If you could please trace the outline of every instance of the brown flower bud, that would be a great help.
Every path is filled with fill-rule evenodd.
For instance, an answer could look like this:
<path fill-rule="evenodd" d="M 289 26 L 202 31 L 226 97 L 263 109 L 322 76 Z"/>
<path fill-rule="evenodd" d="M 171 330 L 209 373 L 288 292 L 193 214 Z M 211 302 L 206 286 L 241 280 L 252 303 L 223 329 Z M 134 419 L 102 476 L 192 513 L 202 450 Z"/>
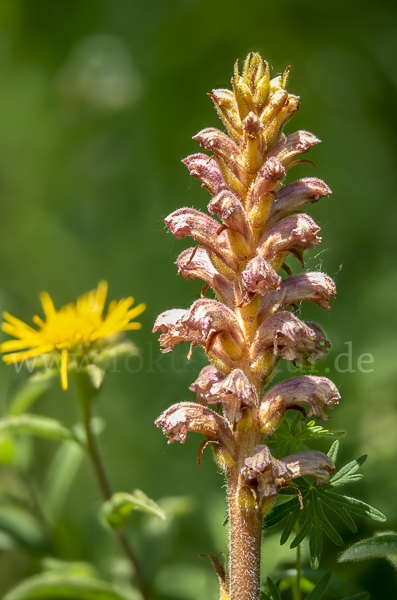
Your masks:
<path fill-rule="evenodd" d="M 247 207 L 250 209 L 257 204 L 263 195 L 275 189 L 279 181 L 283 180 L 286 174 L 283 166 L 276 157 L 273 157 L 266 160 L 266 161 L 259 171 L 254 183 L 249 192 L 247 198 Z"/>
<path fill-rule="evenodd" d="M 175 211 L 165 218 L 165 223 L 173 235 L 178 239 L 182 239 L 186 236 L 190 236 L 199 243 L 211 250 L 224 261 L 227 266 L 233 269 L 237 269 L 238 263 L 236 258 L 231 248 L 226 232 L 224 231 L 218 234 L 219 228 L 219 223 L 215 220 L 201 212 L 191 208 L 184 207 Z"/>
<path fill-rule="evenodd" d="M 224 406 L 224 414 L 230 424 L 234 425 L 242 418 L 242 406 L 255 406 L 256 402 L 256 396 L 255 392 L 244 373 L 239 369 L 234 369 L 227 377 L 213 384 L 209 390 L 208 403 L 211 404 L 222 402 Z"/>
<path fill-rule="evenodd" d="M 218 164 L 213 158 L 201 153 L 190 155 L 181 161 L 188 167 L 188 168 L 191 175 L 202 181 L 204 186 L 210 191 L 211 195 L 215 195 L 222 190 L 227 189 L 227 187 Z"/>
<path fill-rule="evenodd" d="M 183 251 L 179 256 L 176 262 L 178 269 L 178 273 L 182 273 L 183 277 L 187 279 L 194 279 L 199 278 L 208 283 L 214 290 L 225 302 L 229 307 L 234 307 L 235 303 L 234 287 L 231 281 L 222 274 L 217 271 L 209 257 L 206 249 L 200 246 L 193 248 L 189 248 Z"/>
<path fill-rule="evenodd" d="M 266 228 L 273 226 L 276 222 L 289 215 L 299 210 L 304 204 L 317 202 L 322 197 L 330 195 L 332 192 L 328 186 L 321 180 L 314 177 L 308 177 L 292 183 L 284 187 L 278 191 L 278 201 L 272 203 L 266 224 Z"/>
<path fill-rule="evenodd" d="M 311 147 L 321 142 L 316 136 L 304 130 L 300 130 L 295 132 L 287 137 L 283 136 L 281 140 L 275 145 L 269 153 L 268 156 L 276 156 L 286 169 L 288 168 L 295 159 L 300 155 L 309 151 Z"/>
<path fill-rule="evenodd" d="M 305 301 L 311 301 L 326 309 L 329 309 L 329 302 L 336 294 L 336 288 L 332 279 L 327 275 L 321 272 L 309 272 L 290 277 L 282 281 L 281 285 L 279 290 L 269 292 L 263 300 L 259 315 L 260 322 L 266 319 L 276 311 L 284 310 L 289 306 Z"/>
<path fill-rule="evenodd" d="M 196 393 L 196 399 L 200 404 L 207 405 L 207 400 L 210 395 L 210 390 L 213 384 L 223 380 L 225 376 L 217 369 L 213 365 L 208 365 L 202 369 L 197 379 L 194 381 L 188 389 Z"/>
<path fill-rule="evenodd" d="M 212 215 L 216 214 L 228 227 L 241 233 L 249 244 L 251 234 L 249 226 L 247 222 L 244 209 L 240 201 L 233 193 L 228 190 L 223 190 L 212 199 L 208 205 L 208 212 Z"/>
<path fill-rule="evenodd" d="M 208 128 L 201 131 L 192 138 L 199 141 L 204 150 L 208 150 L 214 153 L 216 157 L 224 179 L 230 189 L 239 195 L 246 190 L 248 183 L 247 176 L 243 164 L 241 153 L 239 147 L 225 134 L 215 128 Z"/>
<path fill-rule="evenodd" d="M 232 458 L 234 455 L 235 447 L 233 433 L 225 420 L 218 414 L 208 408 L 196 403 L 188 402 L 181 402 L 171 406 L 158 417 L 155 422 L 156 426 L 162 428 L 163 432 L 168 438 L 168 444 L 178 441 L 182 443 L 186 442 L 187 433 L 191 431 L 201 433 L 210 441 L 216 442 L 223 446 Z"/>
<path fill-rule="evenodd" d="M 300 410 L 299 404 L 307 404 L 309 407 L 307 417 L 314 416 L 328 421 L 329 416 L 324 413 L 324 408 L 333 408 L 335 404 L 339 404 L 340 396 L 339 391 L 333 382 L 327 378 L 323 377 L 307 376 L 300 376 L 302 377 L 293 378 L 276 385 L 265 394 L 260 405 L 259 414 L 259 418 L 261 425 L 261 432 L 265 435 L 271 435 L 279 426 L 284 417 L 286 411 L 291 409 L 296 410 Z"/>
<path fill-rule="evenodd" d="M 268 290 L 274 290 L 280 287 L 281 278 L 271 266 L 265 260 L 262 256 L 256 256 L 248 263 L 241 275 L 244 287 L 247 292 L 254 293 L 258 293 L 264 296 Z"/>
<path fill-rule="evenodd" d="M 316 360 L 320 360 L 325 357 L 330 344 L 319 327 L 311 322 L 305 323 L 299 320 L 296 316 L 289 312 L 280 312 L 273 315 L 260 326 L 256 334 L 250 349 L 250 356 L 253 368 L 256 361 L 261 358 L 263 354 L 269 354 L 273 353 L 277 356 L 306 365 L 310 365 L 309 359 Z"/>
<path fill-rule="evenodd" d="M 296 215 L 292 215 L 281 220 L 269 230 L 265 232 L 260 241 L 257 250 L 257 254 L 262 256 L 277 270 L 281 263 L 286 252 L 291 252 L 301 260 L 301 253 L 308 248 L 313 248 L 322 240 L 316 235 L 320 229 L 311 217 L 305 214 L 300 214 Z"/>

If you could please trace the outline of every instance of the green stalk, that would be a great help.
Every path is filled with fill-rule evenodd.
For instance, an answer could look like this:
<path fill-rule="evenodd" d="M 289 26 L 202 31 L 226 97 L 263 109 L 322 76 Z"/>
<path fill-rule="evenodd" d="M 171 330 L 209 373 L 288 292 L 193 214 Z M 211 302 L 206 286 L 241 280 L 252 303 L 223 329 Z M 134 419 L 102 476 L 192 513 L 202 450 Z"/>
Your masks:
<path fill-rule="evenodd" d="M 300 587 L 301 573 L 301 554 L 300 545 L 299 543 L 296 549 L 296 600 L 301 600 L 301 591 Z M 295 532 L 297 536 L 299 532 L 299 520 L 298 520 L 295 525 Z"/>
<path fill-rule="evenodd" d="M 102 460 L 99 451 L 91 425 L 91 413 L 92 401 L 99 391 L 94 388 L 87 374 L 82 370 L 79 372 L 75 372 L 75 380 L 83 416 L 83 422 L 86 435 L 87 449 L 103 498 L 106 502 L 114 495 Z M 123 532 L 120 531 L 116 533 L 120 544 L 134 571 L 138 587 L 144 600 L 148 600 L 149 598 L 147 587 L 143 577 L 141 568 L 133 550 Z"/>

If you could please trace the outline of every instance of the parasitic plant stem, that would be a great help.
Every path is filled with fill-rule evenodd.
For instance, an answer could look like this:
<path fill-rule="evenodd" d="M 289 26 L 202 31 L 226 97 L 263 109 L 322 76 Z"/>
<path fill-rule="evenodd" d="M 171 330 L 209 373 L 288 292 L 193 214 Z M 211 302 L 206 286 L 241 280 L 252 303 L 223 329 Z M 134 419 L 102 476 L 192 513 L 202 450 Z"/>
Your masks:
<path fill-rule="evenodd" d="M 286 136 L 282 130 L 299 106 L 299 98 L 286 90 L 289 68 L 280 76 L 270 79 L 269 67 L 256 52 L 246 58 L 241 74 L 236 62 L 231 89 L 216 89 L 210 95 L 227 133 L 210 126 L 193 136 L 210 155 L 200 153 L 189 156 L 183 161 L 193 176 L 200 179 L 212 197 L 208 205 L 208 214 L 186 207 L 176 210 L 165 219 L 166 225 L 177 239 L 192 237 L 196 245 L 183 251 L 177 259 L 178 272 L 188 279 L 201 278 L 205 283 L 201 296 L 187 309 L 171 309 L 158 316 L 153 331 L 159 331 L 163 353 L 186 341 L 190 342 L 189 358 L 195 345 L 204 348 L 210 362 L 190 387 L 196 394 L 196 402 L 181 402 L 164 411 L 156 421 L 171 443 L 178 440 L 184 442 L 189 431 L 200 432 L 207 438 L 200 444 L 198 465 L 205 445 L 211 444 L 216 463 L 225 472 L 228 486 L 230 537 L 229 573 L 223 572 L 213 556 L 220 583 L 222 600 L 259 600 L 262 518 L 275 504 L 279 490 L 298 477 L 311 476 L 318 485 L 324 485 L 335 468 L 329 457 L 320 452 L 308 451 L 277 459 L 271 455 L 265 440 L 276 431 L 288 410 L 297 410 L 305 416 L 328 419 L 324 409 L 332 408 L 340 399 L 336 386 L 326 377 L 302 376 L 282 382 L 262 393 L 273 377 L 281 360 L 308 365 L 325 357 L 330 344 L 317 324 L 300 320 L 294 312 L 300 302 L 313 302 L 327 309 L 336 292 L 333 280 L 321 272 L 306 272 L 294 275 L 286 260 L 291 255 L 304 267 L 304 252 L 322 241 L 317 235 L 320 228 L 309 215 L 302 212 L 302 207 L 332 193 L 323 181 L 312 176 L 284 185 L 287 173 L 319 140 L 308 131 L 299 131 Z M 209 409 L 210 404 L 222 407 L 222 413 Z M 210 287 L 216 299 L 204 296 Z"/>

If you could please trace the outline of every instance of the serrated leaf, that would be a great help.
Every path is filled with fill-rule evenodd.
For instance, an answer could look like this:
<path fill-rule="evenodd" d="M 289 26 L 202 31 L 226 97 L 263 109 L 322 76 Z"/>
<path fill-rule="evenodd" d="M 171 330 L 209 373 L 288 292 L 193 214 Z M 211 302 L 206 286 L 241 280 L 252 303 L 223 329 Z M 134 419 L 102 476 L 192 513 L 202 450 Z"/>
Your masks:
<path fill-rule="evenodd" d="M 307 595 L 306 600 L 320 600 L 326 592 L 332 573 L 328 572 L 323 575 L 314 588 L 311 592 Z"/>
<path fill-rule="evenodd" d="M 273 600 L 281 600 L 281 597 L 277 588 L 275 584 L 271 578 L 269 577 L 267 577 L 267 584 L 271 595 Z"/>
<path fill-rule="evenodd" d="M 19 416 L 11 416 L 0 419 L 0 432 L 11 432 L 38 436 L 58 440 L 75 439 L 75 438 L 72 432 L 58 421 L 54 419 L 26 413 Z"/>
<path fill-rule="evenodd" d="M 336 440 L 331 446 L 331 447 L 327 454 L 331 460 L 335 463 L 336 461 L 339 450 L 339 440 Z"/>
<path fill-rule="evenodd" d="M 390 554 L 397 554 L 397 533 L 390 532 L 392 533 L 386 533 L 370 538 L 362 540 L 354 544 L 349 548 L 340 554 L 338 558 L 338 562 L 355 561 L 382 557 L 386 558 Z"/>
<path fill-rule="evenodd" d="M 299 503 L 295 509 L 291 511 L 283 530 L 280 540 L 280 544 L 282 545 L 287 542 L 294 527 L 296 522 L 299 519 L 300 511 L 301 513 Z"/>
<path fill-rule="evenodd" d="M 364 455 L 346 465 L 331 477 L 328 485 L 332 487 L 336 487 L 344 484 L 349 482 L 353 480 L 352 475 L 357 472 L 357 471 L 367 458 L 368 456 Z M 362 474 L 358 477 L 361 478 Z"/>
<path fill-rule="evenodd" d="M 23 600 L 42 599 L 46 598 L 52 600 L 60 598 L 64 598 L 80 600 L 132 600 L 133 596 L 119 590 L 116 586 L 101 580 L 89 577 L 82 577 L 50 572 L 34 576 L 26 579 L 4 596 L 3 600 Z"/>
<path fill-rule="evenodd" d="M 154 515 L 165 521 L 166 515 L 159 505 L 140 490 L 134 490 L 133 494 L 121 492 L 114 494 L 112 498 L 103 504 L 101 512 L 111 527 L 118 529 L 125 525 L 132 510 L 136 509 L 149 514 Z"/>
<path fill-rule="evenodd" d="M 322 547 L 322 530 L 319 521 L 314 518 L 312 527 L 310 533 L 309 545 L 310 555 L 310 564 L 312 569 L 315 570 L 319 567 L 321 557 Z"/>

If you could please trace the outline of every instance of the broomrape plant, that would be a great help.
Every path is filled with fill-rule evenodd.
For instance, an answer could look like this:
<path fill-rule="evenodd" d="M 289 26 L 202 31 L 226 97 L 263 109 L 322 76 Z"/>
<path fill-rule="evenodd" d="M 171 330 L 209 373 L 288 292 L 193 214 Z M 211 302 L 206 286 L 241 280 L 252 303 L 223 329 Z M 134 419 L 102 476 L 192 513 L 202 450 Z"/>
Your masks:
<path fill-rule="evenodd" d="M 310 376 L 296 377 L 268 388 L 281 360 L 308 365 L 325 357 L 330 345 L 318 324 L 300 320 L 295 313 L 299 302 L 314 302 L 326 310 L 336 292 L 333 280 L 320 271 L 294 275 L 284 259 L 291 253 L 304 267 L 304 251 L 320 244 L 319 227 L 301 208 L 332 193 L 321 179 L 309 177 L 284 185 L 288 170 L 303 160 L 299 157 L 321 141 L 312 134 L 302 130 L 286 136 L 282 130 L 298 108 L 300 99 L 286 90 L 289 67 L 281 76 L 270 79 L 268 66 L 257 53 L 247 56 L 241 74 L 236 61 L 231 89 L 216 89 L 210 95 L 227 133 L 211 127 L 203 130 L 193 137 L 209 155 L 201 153 L 188 156 L 183 163 L 211 194 L 207 215 L 188 206 L 177 210 L 164 219 L 167 226 L 177 240 L 189 235 L 197 244 L 182 252 L 176 262 L 179 272 L 187 279 L 201 278 L 205 283 L 200 297 L 187 310 L 173 309 L 160 314 L 154 325 L 164 354 L 185 341 L 190 342 L 189 356 L 194 346 L 202 346 L 210 361 L 190 388 L 196 395 L 196 402 L 180 402 L 165 410 L 155 422 L 168 438 L 168 443 L 185 442 L 188 431 L 201 432 L 206 438 L 199 446 L 198 465 L 205 445 L 211 444 L 215 461 L 225 473 L 228 491 L 229 567 L 225 570 L 216 558 L 211 557 L 220 582 L 222 600 L 257 600 L 260 595 L 260 561 L 263 518 L 268 515 L 268 525 L 288 518 L 281 542 L 287 541 L 303 509 L 309 514 L 291 545 L 296 548 L 309 532 L 313 567 L 317 568 L 321 551 L 321 530 L 338 544 L 342 540 L 323 514 L 322 504 L 328 505 L 354 530 L 349 511 L 383 520 L 383 515 L 360 502 L 329 491 L 347 481 L 346 474 L 354 471 L 350 464 L 335 477 L 336 445 L 328 455 L 318 451 L 306 450 L 276 457 L 271 443 L 289 410 L 299 411 L 298 419 L 312 416 L 324 420 L 330 418 L 325 411 L 333 408 L 340 400 L 338 389 L 329 378 Z M 279 495 L 292 492 L 296 497 L 272 512 Z M 279 593 L 270 579 L 269 592 L 275 600 Z M 209 287 L 215 292 L 216 300 L 205 297 Z M 300 598 L 299 567 L 295 597 Z M 318 591 L 325 591 L 327 582 L 323 581 Z M 209 407 L 222 407 L 221 414 Z"/>

